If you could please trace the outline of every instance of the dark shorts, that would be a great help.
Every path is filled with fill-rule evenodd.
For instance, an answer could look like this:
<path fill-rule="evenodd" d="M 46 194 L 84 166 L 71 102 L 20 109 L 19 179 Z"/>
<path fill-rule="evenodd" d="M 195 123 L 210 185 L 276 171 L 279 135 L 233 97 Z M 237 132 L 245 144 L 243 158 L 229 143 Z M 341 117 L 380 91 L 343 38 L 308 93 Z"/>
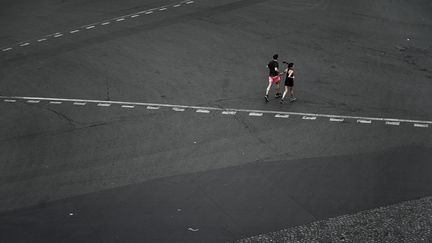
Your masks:
<path fill-rule="evenodd" d="M 294 86 L 294 79 L 292 78 L 286 78 L 285 81 L 285 86 L 292 87 Z"/>

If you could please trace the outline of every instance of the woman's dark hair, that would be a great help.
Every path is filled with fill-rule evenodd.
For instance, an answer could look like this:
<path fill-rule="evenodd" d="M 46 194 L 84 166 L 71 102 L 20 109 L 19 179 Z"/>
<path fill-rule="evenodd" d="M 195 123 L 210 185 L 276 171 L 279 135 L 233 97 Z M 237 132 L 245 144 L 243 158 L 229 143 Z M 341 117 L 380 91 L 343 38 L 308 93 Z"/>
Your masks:
<path fill-rule="evenodd" d="M 278 59 L 278 54 L 274 54 L 273 57 L 273 59 L 276 59 L 274 60 Z"/>
<path fill-rule="evenodd" d="M 294 64 L 295 63 L 289 63 L 288 66 L 288 68 L 292 68 Z"/>

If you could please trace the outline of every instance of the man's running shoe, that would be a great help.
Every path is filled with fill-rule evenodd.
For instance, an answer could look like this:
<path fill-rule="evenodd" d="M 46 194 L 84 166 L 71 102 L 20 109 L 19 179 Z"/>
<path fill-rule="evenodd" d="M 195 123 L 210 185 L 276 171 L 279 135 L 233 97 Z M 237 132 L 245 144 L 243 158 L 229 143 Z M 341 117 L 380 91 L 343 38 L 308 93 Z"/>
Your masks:
<path fill-rule="evenodd" d="M 265 97 L 265 101 L 268 102 L 269 102 L 269 99 L 267 94 Z"/>
<path fill-rule="evenodd" d="M 283 104 L 284 103 L 284 99 L 283 98 L 280 100 L 280 104 Z"/>

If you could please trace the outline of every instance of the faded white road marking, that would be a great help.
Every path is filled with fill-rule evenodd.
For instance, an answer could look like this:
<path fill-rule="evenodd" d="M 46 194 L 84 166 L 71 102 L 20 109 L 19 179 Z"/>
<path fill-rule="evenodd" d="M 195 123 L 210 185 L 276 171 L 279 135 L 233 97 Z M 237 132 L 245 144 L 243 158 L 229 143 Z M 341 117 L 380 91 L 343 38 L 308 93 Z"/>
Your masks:
<path fill-rule="evenodd" d="M 275 117 L 278 118 L 289 118 L 289 115 L 285 114 L 276 114 Z"/>
<path fill-rule="evenodd" d="M 260 117 L 263 116 L 263 113 L 254 112 L 250 112 L 249 115 L 250 116 Z"/>
<path fill-rule="evenodd" d="M 107 25 L 111 23 L 109 22 L 103 22 L 105 23 L 101 23 L 101 25 Z"/>
<path fill-rule="evenodd" d="M 154 12 L 152 11 L 149 11 L 145 12 L 146 15 L 151 14 Z"/>
<path fill-rule="evenodd" d="M 375 121 L 388 122 L 386 121 L 394 122 L 418 124 L 414 126 L 421 127 L 428 127 L 432 124 L 432 120 L 422 120 L 404 119 L 388 118 L 370 117 L 352 116 L 344 115 L 326 114 L 322 114 L 299 112 L 288 112 L 268 110 L 237 109 L 226 107 L 228 108 L 212 107 L 193 106 L 183 105 L 163 104 L 151 103 L 137 102 L 115 101 L 92 100 L 88 99 L 75 99 L 59 98 L 37 97 L 9 96 L 0 96 L 0 99 L 21 100 L 31 100 L 71 102 L 103 103 L 112 104 L 126 105 L 145 106 L 149 109 L 158 109 L 162 107 L 174 108 L 173 107 L 188 109 L 202 109 L 210 111 L 217 111 L 221 112 L 226 111 L 231 111 L 252 113 L 265 114 L 271 114 L 275 115 L 277 114 L 295 116 L 303 116 L 320 117 L 332 119 L 348 119 L 356 121 L 363 121 L 370 122 Z"/>
<path fill-rule="evenodd" d="M 97 106 L 104 107 L 108 107 L 112 105 L 108 103 L 107 103 L 98 103 Z"/>
<path fill-rule="evenodd" d="M 146 109 L 153 110 L 158 110 L 161 108 L 157 106 L 147 106 Z"/>
<path fill-rule="evenodd" d="M 345 120 L 341 118 L 333 118 L 333 117 L 329 119 L 331 122 L 342 122 Z"/>
<path fill-rule="evenodd" d="M 86 29 L 91 29 L 96 27 L 93 25 L 89 26 L 87 26 Z"/>
<path fill-rule="evenodd" d="M 186 2 L 186 4 L 191 4 L 195 2 L 193 1 L 190 1 Z"/>
<path fill-rule="evenodd" d="M 197 109 L 196 112 L 199 113 L 210 113 L 210 111 L 205 109 Z"/>
<path fill-rule="evenodd" d="M 182 6 L 179 4 L 177 4 L 172 6 L 175 8 Z"/>
<path fill-rule="evenodd" d="M 52 37 L 57 38 L 63 36 L 63 34 L 59 33 L 55 35 Z"/>
<path fill-rule="evenodd" d="M 4 102 L 13 103 L 17 102 L 16 101 L 16 100 L 9 99 L 5 99 Z"/>
<path fill-rule="evenodd" d="M 159 11 L 163 11 L 168 9 L 165 7 L 161 8 L 160 7 Z"/>
<path fill-rule="evenodd" d="M 13 49 L 14 48 L 6 48 L 1 51 L 5 51 L 3 52 L 8 51 L 9 51 Z"/>
<path fill-rule="evenodd" d="M 400 124 L 400 122 L 394 121 L 386 121 L 385 124 L 388 125 L 399 126 Z"/>
<path fill-rule="evenodd" d="M 60 101 L 50 101 L 49 104 L 53 104 L 58 105 L 63 103 Z"/>
<path fill-rule="evenodd" d="M 86 102 L 74 102 L 73 105 L 82 106 L 86 105 Z"/>
<path fill-rule="evenodd" d="M 71 33 L 71 34 L 79 32 L 81 30 L 73 30 L 69 32 Z"/>
<path fill-rule="evenodd" d="M 38 103 L 41 101 L 39 100 L 28 100 L 25 102 L 30 103 Z"/>
<path fill-rule="evenodd" d="M 373 122 L 371 120 L 359 119 L 358 118 L 357 123 L 366 124 L 370 124 Z"/>
<path fill-rule="evenodd" d="M 139 15 L 132 15 L 131 18 L 135 18 L 141 16 Z"/>
<path fill-rule="evenodd" d="M 414 127 L 424 128 L 428 128 L 430 126 L 428 124 L 424 124 L 414 123 Z"/>
<path fill-rule="evenodd" d="M 318 118 L 315 116 L 303 116 L 302 119 L 305 120 L 315 120 Z"/>
<path fill-rule="evenodd" d="M 18 46 L 21 46 L 22 47 L 30 45 L 30 43 L 26 42 L 27 43 L 23 43 Z"/>
<path fill-rule="evenodd" d="M 48 40 L 46 38 L 42 38 L 37 40 L 38 42 L 42 42 Z"/>
<path fill-rule="evenodd" d="M 132 105 L 123 105 L 120 107 L 125 108 L 130 108 L 131 109 L 136 107 Z"/>
<path fill-rule="evenodd" d="M 115 20 L 118 22 L 123 21 L 126 19 L 124 18 L 120 18 Z"/>
<path fill-rule="evenodd" d="M 173 107 L 172 109 L 173 111 L 182 112 L 186 110 L 183 108 Z"/>
<path fill-rule="evenodd" d="M 234 115 L 238 112 L 234 111 L 222 111 L 222 114 L 225 115 Z"/>

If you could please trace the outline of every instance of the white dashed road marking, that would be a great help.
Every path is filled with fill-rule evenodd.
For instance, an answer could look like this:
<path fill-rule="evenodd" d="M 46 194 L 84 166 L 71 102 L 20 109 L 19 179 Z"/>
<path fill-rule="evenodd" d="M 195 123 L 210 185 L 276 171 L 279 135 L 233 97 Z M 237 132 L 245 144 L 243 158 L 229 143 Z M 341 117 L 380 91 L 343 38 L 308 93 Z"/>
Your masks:
<path fill-rule="evenodd" d="M 135 18 L 141 16 L 139 15 L 132 15 L 131 18 Z"/>
<path fill-rule="evenodd" d="M 5 51 L 3 52 L 8 51 L 9 51 L 13 49 L 14 48 L 6 48 L 1 51 Z"/>
<path fill-rule="evenodd" d="M 154 11 L 152 11 L 145 12 L 146 15 L 154 13 L 152 12 Z"/>
<path fill-rule="evenodd" d="M 86 103 L 84 102 L 74 102 L 73 105 L 82 106 L 86 105 Z"/>
<path fill-rule="evenodd" d="M 109 22 L 103 22 L 105 23 L 101 23 L 101 25 L 107 25 L 111 23 Z"/>
<path fill-rule="evenodd" d="M 370 120 L 359 119 L 358 118 L 357 123 L 366 124 L 370 124 L 373 122 Z"/>
<path fill-rule="evenodd" d="M 400 122 L 394 121 L 386 121 L 385 124 L 388 125 L 399 126 L 400 124 Z"/>
<path fill-rule="evenodd" d="M 120 18 L 115 20 L 118 22 L 123 21 L 126 19 L 124 18 Z"/>
<path fill-rule="evenodd" d="M 285 114 L 276 114 L 275 117 L 278 118 L 289 118 L 289 115 Z"/>
<path fill-rule="evenodd" d="M 196 112 L 199 113 L 210 113 L 210 111 L 205 109 L 197 109 Z"/>
<path fill-rule="evenodd" d="M 48 40 L 45 38 L 41 38 L 43 39 L 39 39 L 36 41 L 41 42 Z"/>
<path fill-rule="evenodd" d="M 100 103 L 96 105 L 102 107 L 108 107 L 112 105 L 108 103 Z"/>
<path fill-rule="evenodd" d="M 370 124 L 374 121 L 380 121 L 387 125 L 399 126 L 402 123 L 411 124 L 415 127 L 422 128 L 429 128 L 432 123 L 432 121 L 424 120 L 399 119 L 391 118 L 367 117 L 328 114 L 317 114 L 297 112 L 289 112 L 266 110 L 237 109 L 229 108 L 210 107 L 192 106 L 180 105 L 134 102 L 111 101 L 80 99 L 53 98 L 39 97 L 4 96 L 3 96 L 0 97 L 5 102 L 14 103 L 20 100 L 27 103 L 38 103 L 41 101 L 47 101 L 51 104 L 60 104 L 66 102 L 70 102 L 74 105 L 84 105 L 90 103 L 97 104 L 97 106 L 108 107 L 114 105 L 121 105 L 122 108 L 133 108 L 137 106 L 144 106 L 149 110 L 158 110 L 161 108 L 170 108 L 174 111 L 183 111 L 187 109 L 192 109 L 199 113 L 209 113 L 212 111 L 217 111 L 224 115 L 235 115 L 238 113 L 246 113 L 252 117 L 260 117 L 266 114 L 272 114 L 276 118 L 287 118 L 291 116 L 299 116 L 305 120 L 314 120 L 320 117 L 329 119 L 329 121 L 336 122 L 341 122 L 346 120 L 350 120 L 362 124 Z"/>
<path fill-rule="evenodd" d="M 91 29 L 96 27 L 93 25 L 91 26 L 87 26 L 86 29 Z"/>
<path fill-rule="evenodd" d="M 263 116 L 263 113 L 251 112 L 250 111 L 249 116 L 252 116 L 259 117 Z"/>
<path fill-rule="evenodd" d="M 54 35 L 54 38 L 57 38 L 63 36 L 63 34 L 58 34 Z"/>
<path fill-rule="evenodd" d="M 59 101 L 58 101 L 51 101 L 48 103 L 58 105 L 63 103 Z"/>
<path fill-rule="evenodd" d="M 222 111 L 222 114 L 225 115 L 234 115 L 238 112 L 234 111 Z"/>
<path fill-rule="evenodd" d="M 414 123 L 414 127 L 424 128 L 428 128 L 430 126 L 427 124 L 422 124 Z"/>
<path fill-rule="evenodd" d="M 302 119 L 305 120 L 315 120 L 318 118 L 315 116 L 303 116 Z"/>
<path fill-rule="evenodd" d="M 79 30 L 71 30 L 73 31 L 68 32 L 72 34 L 75 33 L 79 32 Z"/>
<path fill-rule="evenodd" d="M 22 47 L 30 45 L 30 43 L 26 42 L 28 43 L 23 43 L 18 46 L 21 46 Z"/>
<path fill-rule="evenodd" d="M 345 120 L 341 118 L 333 118 L 333 117 L 329 119 L 331 122 L 342 122 Z"/>

